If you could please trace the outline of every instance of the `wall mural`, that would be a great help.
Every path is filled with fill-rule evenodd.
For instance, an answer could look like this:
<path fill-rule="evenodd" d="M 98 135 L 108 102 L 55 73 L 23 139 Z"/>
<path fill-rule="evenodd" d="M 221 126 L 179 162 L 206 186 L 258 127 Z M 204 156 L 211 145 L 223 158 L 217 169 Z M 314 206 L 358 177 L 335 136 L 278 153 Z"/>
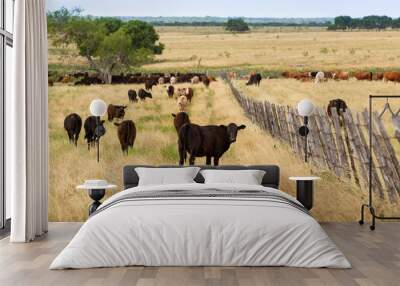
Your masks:
<path fill-rule="evenodd" d="M 48 13 L 49 49 L 49 97 L 50 173 L 49 216 L 51 221 L 82 221 L 86 219 L 88 206 L 91 201 L 84 190 L 76 190 L 76 186 L 89 179 L 104 179 L 120 187 L 105 194 L 107 196 L 122 190 L 122 166 L 130 164 L 166 165 L 171 164 L 278 164 L 281 168 L 281 189 L 295 196 L 296 187 L 290 176 L 314 175 L 322 178 L 315 184 L 315 201 L 312 213 L 319 221 L 358 221 L 360 204 L 366 201 L 368 194 L 368 131 L 366 127 L 370 119 L 367 111 L 369 94 L 400 94 L 400 73 L 395 71 L 394 61 L 379 53 L 381 42 L 389 39 L 399 45 L 400 39 L 396 31 L 374 32 L 330 32 L 323 28 L 299 28 L 259 27 L 243 33 L 227 31 L 222 27 L 155 27 L 141 21 L 123 21 L 116 18 L 92 18 L 80 16 L 79 11 L 64 10 Z M 374 195 L 379 214 L 389 215 L 399 213 L 400 147 L 399 117 L 400 99 L 375 104 L 377 114 L 373 116 L 374 150 Z M 308 98 L 316 107 L 310 119 L 307 150 L 308 162 L 304 162 L 304 137 L 300 136 L 298 130 L 303 124 L 303 117 L 298 114 L 297 103 Z M 97 98 L 106 104 L 105 114 L 98 120 L 90 109 L 91 102 Z M 202 138 L 194 136 L 201 128 L 208 135 Z M 202 145 L 205 151 L 200 155 L 193 150 Z M 99 162 L 96 143 L 100 136 Z"/>

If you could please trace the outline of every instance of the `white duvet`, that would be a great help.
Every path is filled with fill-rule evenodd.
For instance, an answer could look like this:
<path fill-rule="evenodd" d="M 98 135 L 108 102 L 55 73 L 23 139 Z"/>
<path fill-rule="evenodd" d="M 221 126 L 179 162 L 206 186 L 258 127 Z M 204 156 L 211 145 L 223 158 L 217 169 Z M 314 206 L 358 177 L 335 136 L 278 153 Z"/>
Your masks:
<path fill-rule="evenodd" d="M 141 265 L 148 266 L 273 266 L 351 268 L 350 264 L 341 252 L 330 239 L 318 223 L 309 215 L 290 205 L 260 199 L 232 198 L 161 198 L 133 201 L 125 201 L 112 205 L 108 205 L 120 197 L 133 192 L 176 190 L 203 190 L 207 188 L 214 188 L 230 190 L 261 190 L 283 195 L 295 201 L 292 197 L 278 190 L 255 185 L 209 184 L 185 184 L 131 188 L 119 193 L 105 201 L 101 206 L 104 210 L 89 218 L 72 240 L 51 264 L 50 269 L 108 267 Z"/>

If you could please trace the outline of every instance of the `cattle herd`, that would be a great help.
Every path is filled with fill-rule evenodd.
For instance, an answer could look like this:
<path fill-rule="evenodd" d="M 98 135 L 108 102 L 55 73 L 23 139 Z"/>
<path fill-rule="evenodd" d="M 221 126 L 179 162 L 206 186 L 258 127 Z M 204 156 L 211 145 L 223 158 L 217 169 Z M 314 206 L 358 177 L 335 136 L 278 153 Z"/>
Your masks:
<path fill-rule="evenodd" d="M 317 84 L 330 79 L 339 81 L 340 80 L 348 80 L 352 78 L 361 81 L 369 81 L 400 82 L 400 72 L 395 71 L 385 72 L 381 72 L 359 71 L 352 72 L 342 71 L 312 71 L 296 72 L 286 71 L 282 73 L 282 77 L 296 79 L 302 81 L 310 81 L 314 80 Z"/>
<path fill-rule="evenodd" d="M 122 73 L 119 75 L 112 75 L 111 80 L 111 84 L 144 84 L 146 90 L 151 90 L 152 87 L 158 84 L 162 85 L 165 84 L 190 83 L 198 83 L 202 82 L 207 88 L 215 78 L 202 73 L 152 73 L 148 74 L 140 73 L 130 73 L 126 74 Z M 87 72 L 79 72 L 63 75 L 56 75 L 49 72 L 49 85 L 51 86 L 57 82 L 66 84 L 67 83 L 72 83 L 75 85 L 91 85 L 104 84 L 105 82 L 100 74 L 96 73 L 91 74 Z"/>
<path fill-rule="evenodd" d="M 178 83 L 190 83 L 194 85 L 202 82 L 207 88 L 212 81 L 217 81 L 214 77 L 207 76 L 204 74 L 190 73 L 178 74 L 152 74 L 148 75 L 138 74 L 119 75 L 112 78 L 112 83 L 135 83 L 144 84 L 144 88 L 141 88 L 137 91 L 132 89 L 128 90 L 128 102 L 133 103 L 153 98 L 151 91 L 155 85 L 164 85 L 168 98 L 176 100 L 178 113 L 173 115 L 173 123 L 178 136 L 179 163 L 183 165 L 186 160 L 187 154 L 189 154 L 189 164 L 195 164 L 195 157 L 206 157 L 206 164 L 211 164 L 211 160 L 214 159 L 214 165 L 218 165 L 221 157 L 235 141 L 239 130 L 243 129 L 247 126 L 233 123 L 226 125 L 200 126 L 191 122 L 186 111 L 194 96 L 194 89 L 190 87 L 176 89 L 174 85 Z M 328 71 L 286 72 L 281 73 L 284 78 L 291 78 L 303 81 L 314 81 L 320 83 L 329 80 L 348 80 L 352 78 L 369 81 L 378 80 L 400 82 L 400 72 L 374 72 L 364 71 L 352 72 L 336 71 L 332 72 Z M 108 121 L 113 122 L 117 129 L 117 134 L 123 154 L 128 155 L 129 148 L 133 148 L 137 133 L 135 123 L 131 120 L 124 120 L 125 114 L 128 105 L 121 105 L 109 104 L 107 110 Z M 85 138 L 89 150 L 106 131 L 104 125 L 105 121 L 90 115 L 84 122 Z M 70 142 L 77 146 L 80 132 L 82 127 L 82 119 L 76 112 L 67 116 L 64 121 L 64 126 Z M 328 116 L 332 117 L 332 109 L 334 107 L 340 119 L 349 106 L 341 99 L 334 99 L 329 102 L 327 112 Z M 80 78 L 75 84 L 87 84 L 102 83 L 98 77 L 83 73 L 68 76 L 74 78 Z M 248 76 L 246 85 L 260 86 L 262 76 L 258 73 L 252 73 Z M 229 78 L 236 78 L 236 73 L 228 73 Z M 68 81 L 65 77 L 59 80 L 63 82 Z"/>
<path fill-rule="evenodd" d="M 206 163 L 211 165 L 211 159 L 214 158 L 214 165 L 218 165 L 221 157 L 236 140 L 238 131 L 244 129 L 244 125 L 239 126 L 233 123 L 226 126 L 222 125 L 202 126 L 191 123 L 189 116 L 186 112 L 187 105 L 191 102 L 194 96 L 194 89 L 190 87 L 175 89 L 174 84 L 183 81 L 182 76 L 178 77 L 161 77 L 147 77 L 143 81 L 144 87 L 137 91 L 132 89 L 127 91 L 129 103 L 135 103 L 153 98 L 151 91 L 155 85 L 164 85 L 166 89 L 166 95 L 171 99 L 176 98 L 179 114 L 172 114 L 173 118 L 173 123 L 178 135 L 178 150 L 180 159 L 179 163 L 183 165 L 186 160 L 187 153 L 190 155 L 189 163 L 194 164 L 196 157 L 206 157 Z M 129 149 L 133 148 L 137 134 L 137 130 L 135 124 L 132 120 L 124 120 L 126 110 L 129 105 L 123 105 L 109 104 L 107 108 L 107 119 L 117 127 L 117 134 L 123 154 L 128 155 Z M 84 138 L 86 141 L 88 149 L 95 146 L 96 142 L 105 134 L 106 130 L 104 124 L 106 121 L 94 116 L 88 116 L 85 120 L 83 125 L 85 134 Z M 76 146 L 78 146 L 78 141 L 82 126 L 82 118 L 77 113 L 73 113 L 66 116 L 64 122 L 64 128 L 67 133 L 69 141 Z M 215 78 L 203 75 L 191 74 L 193 78 L 189 79 L 185 78 L 185 82 L 189 82 L 193 84 L 197 84 L 202 82 L 207 88 Z M 254 84 L 258 85 L 262 78 L 255 75 Z"/>

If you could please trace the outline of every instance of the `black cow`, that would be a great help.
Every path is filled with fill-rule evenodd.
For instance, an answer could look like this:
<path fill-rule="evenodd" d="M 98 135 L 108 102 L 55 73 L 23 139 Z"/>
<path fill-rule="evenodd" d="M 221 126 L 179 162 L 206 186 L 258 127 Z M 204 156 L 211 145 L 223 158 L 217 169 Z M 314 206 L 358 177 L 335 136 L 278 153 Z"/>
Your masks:
<path fill-rule="evenodd" d="M 112 122 L 114 118 L 118 119 L 123 120 L 123 119 L 125 115 L 125 110 L 127 107 L 128 106 L 124 106 L 109 104 L 107 109 L 108 121 Z"/>
<path fill-rule="evenodd" d="M 252 73 L 254 74 L 251 74 L 249 81 L 245 84 L 248 85 L 254 85 L 259 86 L 262 79 L 262 78 L 261 74 L 257 73 L 257 74 Z"/>
<path fill-rule="evenodd" d="M 133 148 L 134 142 L 136 138 L 136 128 L 134 122 L 130 120 L 126 120 L 121 123 L 114 123 L 118 128 L 118 138 L 120 142 L 122 152 L 127 155 L 128 155 L 129 148 Z"/>
<path fill-rule="evenodd" d="M 130 102 L 136 102 L 138 101 L 137 96 L 137 94 L 135 90 L 129 90 L 128 93 L 128 97 Z"/>
<path fill-rule="evenodd" d="M 168 97 L 171 98 L 173 97 L 175 90 L 174 86 L 170 85 L 169 87 L 168 85 L 167 91 Z"/>
<path fill-rule="evenodd" d="M 82 121 L 81 117 L 77 114 L 76 113 L 72 113 L 67 116 L 64 121 L 64 127 L 67 132 L 69 139 L 69 143 L 74 143 L 76 147 L 77 146 L 77 142 L 79 138 L 80 133 L 82 126 Z"/>
<path fill-rule="evenodd" d="M 138 95 L 141 100 L 145 100 L 147 98 L 152 98 L 152 94 L 148 92 L 143 89 L 140 89 L 138 93 Z"/>
<path fill-rule="evenodd" d="M 99 125 L 97 128 L 97 118 L 94 116 L 89 116 L 85 121 L 84 125 L 85 133 L 85 138 L 87 142 L 88 146 L 88 150 L 90 150 L 90 147 L 94 147 L 95 144 L 98 138 L 99 138 L 105 134 L 106 130 L 104 127 L 104 120 L 99 120 Z"/>
<path fill-rule="evenodd" d="M 335 99 L 330 101 L 328 106 L 327 109 L 327 113 L 330 118 L 332 115 L 332 108 L 336 108 L 336 111 L 339 116 L 341 116 L 345 111 L 346 113 L 347 108 L 348 108 L 346 103 L 344 100 L 340 99 Z"/>
<path fill-rule="evenodd" d="M 186 124 L 181 127 L 179 131 L 178 150 L 180 159 L 179 164 L 183 166 L 188 152 L 190 154 L 189 163 L 190 165 L 194 165 L 196 157 L 206 157 L 206 164 L 211 166 L 211 158 L 214 157 L 214 165 L 218 166 L 220 157 L 229 149 L 230 145 L 236 141 L 238 131 L 246 128 L 245 124 L 238 126 L 231 122 L 228 126 L 223 125 L 217 126 L 213 125 L 207 126 L 201 126 L 194 124 Z"/>
<path fill-rule="evenodd" d="M 190 120 L 188 114 L 184 112 L 180 112 L 176 114 L 172 113 L 172 115 L 174 118 L 174 126 L 179 136 L 179 131 L 182 126 L 190 123 Z"/>
<path fill-rule="evenodd" d="M 157 80 L 152 78 L 147 80 L 146 80 L 145 84 L 145 88 L 147 91 L 152 90 L 152 87 L 157 85 Z"/>

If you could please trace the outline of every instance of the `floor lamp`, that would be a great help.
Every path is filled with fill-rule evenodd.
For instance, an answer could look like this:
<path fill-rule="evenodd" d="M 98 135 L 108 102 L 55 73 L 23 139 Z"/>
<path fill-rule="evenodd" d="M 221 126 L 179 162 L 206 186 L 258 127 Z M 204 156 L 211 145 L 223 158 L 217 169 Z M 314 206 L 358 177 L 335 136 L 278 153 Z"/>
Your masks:
<path fill-rule="evenodd" d="M 106 131 L 104 127 L 105 126 L 100 125 L 100 120 L 101 116 L 104 116 L 107 110 L 107 106 L 105 102 L 100 99 L 96 99 L 91 102 L 90 107 L 90 111 L 92 115 L 96 117 L 96 125 L 95 134 L 97 150 L 97 162 L 99 162 L 100 152 L 99 150 L 100 138 L 104 135 Z"/>
<path fill-rule="evenodd" d="M 312 102 L 308 100 L 303 100 L 298 103 L 298 112 L 300 116 L 304 117 L 304 125 L 299 128 L 299 134 L 303 137 L 305 137 L 304 151 L 305 155 L 305 162 L 308 162 L 308 152 L 307 139 L 309 132 L 308 123 L 308 119 L 314 112 L 314 108 L 315 108 Z"/>

